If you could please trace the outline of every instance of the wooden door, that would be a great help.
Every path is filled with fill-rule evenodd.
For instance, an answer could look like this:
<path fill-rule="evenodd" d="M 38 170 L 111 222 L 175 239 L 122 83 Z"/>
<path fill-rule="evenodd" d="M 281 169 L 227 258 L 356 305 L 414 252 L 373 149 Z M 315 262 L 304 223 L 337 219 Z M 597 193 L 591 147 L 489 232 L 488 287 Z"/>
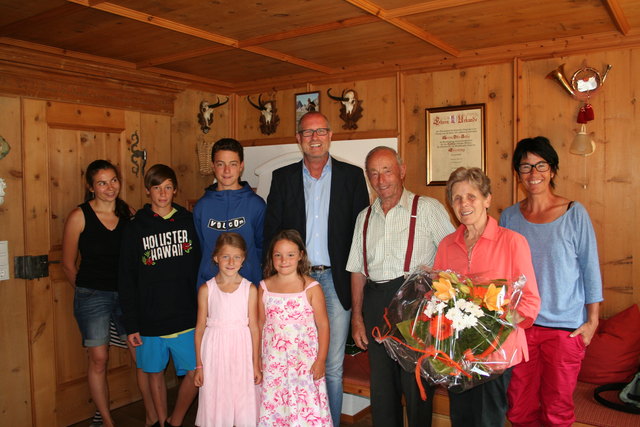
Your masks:
<path fill-rule="evenodd" d="M 125 112 L 120 110 L 32 100 L 23 100 L 25 215 L 25 253 L 31 255 L 49 254 L 49 261 L 60 261 L 63 226 L 68 213 L 84 199 L 84 170 L 91 161 L 100 158 L 109 160 L 119 166 L 127 154 Z M 87 357 L 73 314 L 73 286 L 66 281 L 60 264 L 50 264 L 49 277 L 27 281 L 28 319 L 32 375 L 33 417 L 35 426 L 50 425 L 65 426 L 91 416 L 96 408 L 91 401 L 86 377 Z M 111 347 L 108 377 L 112 407 L 117 407 L 138 399 L 139 394 L 135 381 L 135 372 L 128 350 Z M 128 173 L 121 188 L 126 194 Z M 132 182 L 129 188 L 137 187 Z"/>

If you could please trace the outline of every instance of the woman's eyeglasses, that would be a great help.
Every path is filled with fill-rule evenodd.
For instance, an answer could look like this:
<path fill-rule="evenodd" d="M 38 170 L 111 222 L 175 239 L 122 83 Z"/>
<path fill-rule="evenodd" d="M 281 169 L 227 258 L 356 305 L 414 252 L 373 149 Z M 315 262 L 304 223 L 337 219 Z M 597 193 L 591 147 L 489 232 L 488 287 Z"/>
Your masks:
<path fill-rule="evenodd" d="M 551 165 L 547 162 L 545 161 L 541 161 L 535 164 L 526 163 L 522 163 L 518 165 L 518 172 L 520 173 L 527 174 L 531 172 L 533 167 L 534 168 L 539 172 L 545 172 L 549 170 Z"/>

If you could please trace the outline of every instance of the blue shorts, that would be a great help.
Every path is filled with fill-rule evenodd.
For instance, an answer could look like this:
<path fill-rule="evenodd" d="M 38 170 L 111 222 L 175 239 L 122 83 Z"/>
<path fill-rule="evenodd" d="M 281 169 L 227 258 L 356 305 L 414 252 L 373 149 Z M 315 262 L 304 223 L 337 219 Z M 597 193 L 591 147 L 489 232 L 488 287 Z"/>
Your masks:
<path fill-rule="evenodd" d="M 166 368 L 169 358 L 169 354 L 172 357 L 177 376 L 182 376 L 186 375 L 188 371 L 194 370 L 196 365 L 195 346 L 195 330 L 191 330 L 172 338 L 164 338 L 156 336 L 141 336 L 142 342 L 141 346 L 136 347 L 136 353 L 137 367 L 148 373 L 154 373 L 161 372 Z"/>
<path fill-rule="evenodd" d="M 125 340 L 127 336 L 122 320 L 122 312 L 120 306 L 117 292 L 113 291 L 104 291 L 76 286 L 74 296 L 74 315 L 79 327 L 82 337 L 84 347 L 95 347 L 108 344 L 110 336 L 109 327 L 110 321 L 114 323 L 118 335 Z"/>

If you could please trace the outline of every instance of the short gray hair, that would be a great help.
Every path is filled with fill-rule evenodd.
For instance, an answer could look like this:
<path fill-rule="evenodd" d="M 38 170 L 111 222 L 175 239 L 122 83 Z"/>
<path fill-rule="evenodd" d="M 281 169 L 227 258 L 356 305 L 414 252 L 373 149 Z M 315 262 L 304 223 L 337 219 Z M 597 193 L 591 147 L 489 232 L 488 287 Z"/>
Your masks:
<path fill-rule="evenodd" d="M 365 170 L 368 169 L 369 162 L 371 157 L 375 154 L 381 151 L 387 151 L 393 154 L 397 161 L 399 167 L 400 166 L 404 163 L 403 162 L 401 158 L 395 149 L 392 148 L 387 146 L 378 146 L 369 151 L 369 152 L 366 157 L 365 162 Z"/>
<path fill-rule="evenodd" d="M 489 178 L 480 168 L 474 167 L 471 168 L 459 167 L 451 173 L 446 185 L 446 196 L 450 205 L 452 205 L 452 192 L 453 186 L 457 183 L 467 181 L 476 186 L 476 187 L 484 197 L 488 197 L 491 193 L 491 183 Z"/>

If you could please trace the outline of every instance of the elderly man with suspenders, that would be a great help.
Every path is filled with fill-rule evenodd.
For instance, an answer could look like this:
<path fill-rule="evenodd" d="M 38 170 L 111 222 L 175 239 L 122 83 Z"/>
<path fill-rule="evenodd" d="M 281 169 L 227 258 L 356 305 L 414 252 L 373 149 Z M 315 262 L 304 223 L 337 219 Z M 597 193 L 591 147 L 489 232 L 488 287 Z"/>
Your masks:
<path fill-rule="evenodd" d="M 355 343 L 361 348 L 368 349 L 371 372 L 370 384 L 372 417 L 374 426 L 394 427 L 403 425 L 401 397 L 405 396 L 409 426 L 431 426 L 433 387 L 426 387 L 429 396 L 426 402 L 421 400 L 414 374 L 406 372 L 386 353 L 384 346 L 374 341 L 371 335 L 372 328 L 381 324 L 384 310 L 396 292 L 403 283 L 405 275 L 412 269 L 421 264 L 432 265 L 439 242 L 454 230 L 446 210 L 437 200 L 416 195 L 406 190 L 403 185 L 406 169 L 397 153 L 389 147 L 376 147 L 368 153 L 366 160 L 366 174 L 378 197 L 370 207 L 362 211 L 358 216 L 346 269 L 352 273 L 352 332 Z"/>

